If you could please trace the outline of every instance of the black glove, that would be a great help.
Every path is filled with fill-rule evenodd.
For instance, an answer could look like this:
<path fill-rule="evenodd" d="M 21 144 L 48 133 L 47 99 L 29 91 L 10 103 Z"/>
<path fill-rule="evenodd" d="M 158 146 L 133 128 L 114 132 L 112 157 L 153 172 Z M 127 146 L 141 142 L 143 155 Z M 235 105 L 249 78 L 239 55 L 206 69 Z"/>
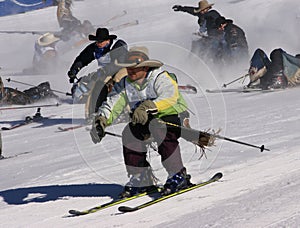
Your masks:
<path fill-rule="evenodd" d="M 171 8 L 175 11 L 181 11 L 182 10 L 182 6 L 180 5 L 175 5 Z"/>
<path fill-rule="evenodd" d="M 90 136 L 91 136 L 93 142 L 96 144 L 100 142 L 102 142 L 101 141 L 105 135 L 105 129 L 107 125 L 107 119 L 105 117 L 101 116 L 96 116 L 93 123 L 92 128 L 90 132 Z"/>
<path fill-rule="evenodd" d="M 69 82 L 71 83 L 75 83 L 74 82 L 76 78 L 76 76 L 78 72 L 76 70 L 72 69 L 70 70 L 69 70 L 67 74 L 68 74 L 69 78 Z"/>

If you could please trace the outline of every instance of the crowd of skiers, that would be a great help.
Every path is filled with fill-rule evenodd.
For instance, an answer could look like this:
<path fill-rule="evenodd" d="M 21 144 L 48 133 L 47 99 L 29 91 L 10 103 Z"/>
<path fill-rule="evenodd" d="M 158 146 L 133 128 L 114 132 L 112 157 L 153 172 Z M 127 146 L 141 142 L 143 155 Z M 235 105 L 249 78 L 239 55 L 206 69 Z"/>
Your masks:
<path fill-rule="evenodd" d="M 182 161 L 179 143 L 178 139 L 181 137 L 197 145 L 202 149 L 213 144 L 214 138 L 209 134 L 196 134 L 190 131 L 182 130 L 189 128 L 188 117 L 189 119 L 188 106 L 178 89 L 177 79 L 175 75 L 163 69 L 163 64 L 160 60 L 150 59 L 147 47 L 136 46 L 129 49 L 125 41 L 110 33 L 107 28 L 98 28 L 95 34 L 85 35 L 91 43 L 86 46 L 75 59 L 67 73 L 69 81 L 73 86 L 72 91 L 74 99 L 84 100 L 86 104 L 86 116 L 92 124 L 90 135 L 94 143 L 100 143 L 106 135 L 105 129 L 115 121 L 124 111 L 129 113 L 130 118 L 122 133 L 123 156 L 129 180 L 120 196 L 128 197 L 140 192 L 152 190 L 157 184 L 150 164 L 147 160 L 147 146 L 153 142 L 157 142 L 157 150 L 161 158 L 162 164 L 168 174 L 163 194 L 169 194 L 191 185 L 190 177 Z M 198 17 L 199 29 L 198 33 L 199 39 L 192 47 L 206 54 L 207 59 L 212 59 L 216 63 L 224 61 L 228 64 L 237 64 L 242 61 L 249 60 L 248 45 L 244 31 L 232 22 L 233 21 L 222 16 L 205 0 L 201 0 L 198 7 L 174 5 L 172 10 L 185 12 Z M 263 89 L 278 88 L 285 88 L 288 84 L 293 85 L 300 83 L 300 58 L 288 54 L 281 49 L 277 49 L 272 52 L 269 59 L 262 49 L 257 49 L 251 59 L 249 68 L 250 82 L 248 87 L 258 86 Z M 36 45 L 42 48 L 35 57 L 36 65 L 43 64 L 42 59 L 48 51 L 47 58 L 55 57 L 55 48 L 57 44 L 65 36 L 48 33 L 40 37 Z M 59 21 L 62 27 L 70 32 L 83 25 L 71 14 L 62 14 Z M 77 77 L 79 71 L 95 60 L 98 64 L 98 70 L 82 78 Z M 290 65 L 299 66 L 292 69 Z M 46 58 L 45 64 L 49 63 Z"/>

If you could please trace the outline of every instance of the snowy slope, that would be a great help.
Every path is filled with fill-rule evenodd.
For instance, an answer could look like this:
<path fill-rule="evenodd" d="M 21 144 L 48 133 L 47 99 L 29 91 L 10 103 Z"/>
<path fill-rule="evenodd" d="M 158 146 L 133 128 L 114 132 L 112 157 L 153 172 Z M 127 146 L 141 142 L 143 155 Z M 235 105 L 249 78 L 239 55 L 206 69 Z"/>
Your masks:
<path fill-rule="evenodd" d="M 62 96 L 63 104 L 57 107 L 42 108 L 43 116 L 54 116 L 42 123 L 36 123 L 14 130 L 2 132 L 4 156 L 21 155 L 0 161 L 0 227 L 193 227 L 299 227 L 300 221 L 300 182 L 297 176 L 300 172 L 300 136 L 299 117 L 300 105 L 298 100 L 299 88 L 270 93 L 248 93 L 206 94 L 204 89 L 217 87 L 245 73 L 248 66 L 244 66 L 244 71 L 236 72 L 230 76 L 213 75 L 211 70 L 199 59 L 189 53 L 193 33 L 197 28 L 197 19 L 187 14 L 173 12 L 171 8 L 173 4 L 196 5 L 197 1 L 170 1 L 106 0 L 100 1 L 87 0 L 74 2 L 73 12 L 80 20 L 89 19 L 95 24 L 99 24 L 125 9 L 129 14 L 112 22 L 111 26 L 138 19 L 139 25 L 113 32 L 119 37 L 127 41 L 129 45 L 144 44 L 149 47 L 151 56 L 166 62 L 166 68 L 178 73 L 180 84 L 190 83 L 198 87 L 198 95 L 184 94 L 192 112 L 192 126 L 197 129 L 215 129 L 222 128 L 221 135 L 260 146 L 263 144 L 272 151 L 262 153 L 257 149 L 229 142 L 218 140 L 216 146 L 207 151 L 207 159 L 199 159 L 199 153 L 195 153 L 193 146 L 182 139 L 181 144 L 184 162 L 194 182 L 204 180 L 220 170 L 224 175 L 223 179 L 219 182 L 177 197 L 132 214 L 119 214 L 116 206 L 94 214 L 73 218 L 66 217 L 69 209 L 87 209 L 98 204 L 107 202 L 118 195 L 127 179 L 123 163 L 120 138 L 108 136 L 98 145 L 93 144 L 87 130 L 82 128 L 67 132 L 58 132 L 57 126 L 67 127 L 82 121 L 84 117 L 84 105 L 72 104 L 69 98 Z M 281 47 L 293 54 L 299 53 L 300 47 L 295 31 L 299 24 L 300 6 L 298 2 L 293 0 L 268 0 L 264 1 L 254 0 L 249 1 L 215 0 L 215 8 L 226 17 L 231 18 L 245 30 L 251 51 L 259 47 L 265 49 L 268 53 L 274 48 Z M 11 76 L 9 72 L 17 72 L 31 64 L 34 42 L 38 37 L 31 35 L 0 34 L 0 74 L 4 80 L 9 78 L 35 84 L 48 80 L 53 89 L 68 91 L 70 87 L 66 75 L 67 69 L 80 49 L 65 57 L 66 67 L 55 74 L 31 76 Z M 0 18 L 1 30 L 58 30 L 54 7 L 19 15 Z M 6 126 L 35 113 L 35 109 L 1 111 L 0 124 Z M 155 152 L 151 152 L 150 159 L 156 175 L 163 184 L 167 175 L 160 164 L 159 157 Z M 112 132 L 120 134 L 125 124 L 120 124 L 107 129 Z M 4 81 L 5 85 L 24 89 L 29 87 Z M 125 204 L 131 206 L 146 201 L 146 197 Z M 82 75 L 92 70 L 94 65 L 82 71 Z M 237 83 L 231 87 L 241 85 Z M 56 101 L 47 101 L 52 104 Z"/>

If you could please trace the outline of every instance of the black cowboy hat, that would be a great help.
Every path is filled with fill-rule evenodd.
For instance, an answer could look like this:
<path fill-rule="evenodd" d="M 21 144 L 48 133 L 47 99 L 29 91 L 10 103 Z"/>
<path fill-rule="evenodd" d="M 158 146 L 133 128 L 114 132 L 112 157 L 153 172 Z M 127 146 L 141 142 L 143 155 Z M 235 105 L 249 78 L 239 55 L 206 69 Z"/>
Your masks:
<path fill-rule="evenodd" d="M 228 23 L 230 23 L 234 22 L 230 19 L 226 19 L 225 17 L 221 16 L 219 17 L 215 20 L 215 24 L 218 29 L 222 24 Z"/>
<path fill-rule="evenodd" d="M 101 42 L 107 40 L 115 39 L 118 37 L 115 35 L 109 35 L 109 32 L 107 28 L 98 28 L 96 31 L 96 36 L 91 34 L 88 37 L 90 41 L 96 41 Z"/>

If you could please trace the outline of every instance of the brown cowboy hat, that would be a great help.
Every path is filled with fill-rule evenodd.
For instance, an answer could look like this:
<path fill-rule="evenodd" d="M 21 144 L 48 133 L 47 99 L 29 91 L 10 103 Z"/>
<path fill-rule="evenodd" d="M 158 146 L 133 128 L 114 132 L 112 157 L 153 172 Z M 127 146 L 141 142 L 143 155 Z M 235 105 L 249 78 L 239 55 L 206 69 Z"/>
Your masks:
<path fill-rule="evenodd" d="M 116 65 L 121 67 L 132 68 L 145 67 L 158 68 L 162 66 L 164 64 L 163 63 L 157 60 L 149 59 L 148 53 L 148 49 L 146 47 L 140 46 L 135 46 L 137 47 L 132 47 L 128 52 L 126 59 L 123 63 L 118 62 L 117 58 L 115 61 L 115 63 Z"/>
<path fill-rule="evenodd" d="M 210 7 L 214 5 L 215 4 L 209 4 L 207 0 L 203 0 L 199 2 L 198 5 L 199 5 L 197 10 L 196 8 L 194 11 L 195 13 L 199 13 L 201 11 Z"/>
<path fill-rule="evenodd" d="M 91 33 L 88 37 L 90 41 L 96 41 L 101 42 L 107 40 L 115 39 L 118 37 L 115 35 L 110 35 L 108 29 L 106 28 L 98 28 L 96 31 L 96 36 L 92 34 Z"/>

